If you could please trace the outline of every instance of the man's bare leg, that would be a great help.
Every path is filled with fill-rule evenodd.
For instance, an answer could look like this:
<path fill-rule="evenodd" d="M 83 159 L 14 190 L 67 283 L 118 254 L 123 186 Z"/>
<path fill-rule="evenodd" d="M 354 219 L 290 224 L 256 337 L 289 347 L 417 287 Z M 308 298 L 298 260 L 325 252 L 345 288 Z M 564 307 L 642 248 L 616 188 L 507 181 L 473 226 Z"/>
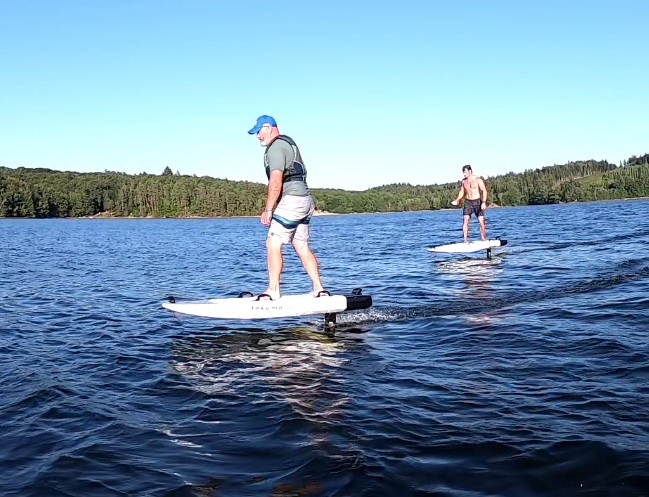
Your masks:
<path fill-rule="evenodd" d="M 487 240 L 486 233 L 486 225 L 484 216 L 483 216 L 478 217 L 478 218 L 480 226 L 481 238 L 482 242 Z"/>
<path fill-rule="evenodd" d="M 276 236 L 270 236 L 266 238 L 267 252 L 267 263 L 269 280 L 269 284 L 267 289 L 264 293 L 269 295 L 274 300 L 280 298 L 280 278 L 283 267 L 282 242 L 280 238 Z"/>
<path fill-rule="evenodd" d="M 464 215 L 463 222 L 463 228 L 464 242 L 468 244 L 468 232 L 470 216 Z"/>
<path fill-rule="evenodd" d="M 301 261 L 304 268 L 311 279 L 313 284 L 314 295 L 323 290 L 319 272 L 318 262 L 315 256 L 311 251 L 307 242 L 309 241 L 293 239 L 293 246 Z"/>

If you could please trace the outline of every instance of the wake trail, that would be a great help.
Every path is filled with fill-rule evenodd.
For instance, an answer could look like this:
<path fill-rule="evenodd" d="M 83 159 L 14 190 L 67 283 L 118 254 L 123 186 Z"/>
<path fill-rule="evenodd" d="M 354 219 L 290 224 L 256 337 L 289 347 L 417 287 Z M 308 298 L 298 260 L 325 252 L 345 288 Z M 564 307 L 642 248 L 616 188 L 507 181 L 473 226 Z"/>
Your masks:
<path fill-rule="evenodd" d="M 531 290 L 524 293 L 516 292 L 501 296 L 494 296 L 482 300 L 470 301 L 444 301 L 437 303 L 410 307 L 396 306 L 374 307 L 367 311 L 359 311 L 355 314 L 343 315 L 339 316 L 339 322 L 349 324 L 353 323 L 358 324 L 375 322 L 402 321 L 435 317 L 449 317 L 477 312 L 484 313 L 524 304 L 546 301 L 584 294 L 590 294 L 630 283 L 649 279 L 649 266 L 645 265 L 639 268 L 639 264 L 646 263 L 646 259 L 642 261 L 626 261 L 617 265 L 616 269 L 626 269 L 626 272 L 592 278 L 538 291 Z"/>

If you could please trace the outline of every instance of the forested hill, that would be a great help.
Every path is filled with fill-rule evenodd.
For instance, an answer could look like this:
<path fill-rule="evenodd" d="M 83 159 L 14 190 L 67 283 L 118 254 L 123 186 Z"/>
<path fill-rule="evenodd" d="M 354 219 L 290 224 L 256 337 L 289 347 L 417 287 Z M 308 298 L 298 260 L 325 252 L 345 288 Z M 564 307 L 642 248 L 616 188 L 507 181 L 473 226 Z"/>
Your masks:
<path fill-rule="evenodd" d="M 167 166 L 161 175 L 146 174 L 132 175 L 117 172 L 91 173 L 62 172 L 45 169 L 0 167 L 0 217 L 76 217 L 100 215 L 109 216 L 196 217 L 258 215 L 264 208 L 266 191 L 265 184 L 174 174 Z M 617 166 L 606 161 L 581 161 L 485 178 L 491 204 L 506 206 L 545 204 L 564 202 L 601 200 L 649 196 L 649 153 L 639 157 L 633 156 Z M 460 182 L 416 187 L 409 184 L 386 185 L 359 192 L 325 189 L 313 189 L 318 209 L 334 213 L 391 212 L 447 208 L 458 192 Z"/>

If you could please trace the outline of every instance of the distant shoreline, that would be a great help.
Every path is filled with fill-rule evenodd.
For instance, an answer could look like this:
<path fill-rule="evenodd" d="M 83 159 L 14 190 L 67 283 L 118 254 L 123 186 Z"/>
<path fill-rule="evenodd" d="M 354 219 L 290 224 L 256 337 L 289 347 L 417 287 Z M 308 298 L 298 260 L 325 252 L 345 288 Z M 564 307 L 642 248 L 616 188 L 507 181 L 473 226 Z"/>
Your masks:
<path fill-rule="evenodd" d="M 84 219 L 100 220 L 105 219 L 144 220 L 166 220 L 211 219 L 239 219 L 258 218 L 258 215 L 252 215 L 244 216 L 240 215 L 232 216 L 189 216 L 167 217 L 145 216 L 114 216 L 101 213 L 93 216 L 36 218 L 28 217 L 0 217 L 0 221 L 6 219 Z M 362 215 L 422 213 L 441 211 L 461 211 L 461 207 L 449 207 L 445 208 L 404 211 L 368 212 L 334 213 L 326 211 L 316 211 L 313 215 L 314 217 L 337 216 Z M 647 200 L 649 196 L 643 196 L 639 197 L 629 197 L 617 199 L 607 199 L 603 200 L 563 202 L 552 204 L 542 204 L 515 206 L 503 206 L 495 204 L 489 206 L 487 210 L 494 209 L 552 206 L 578 204 L 588 204 L 612 202 Z"/>
<path fill-rule="evenodd" d="M 89 216 L 82 216 L 71 218 L 69 217 L 64 219 L 235 219 L 239 218 L 243 219 L 250 218 L 258 218 L 260 215 L 244 215 L 222 216 L 184 216 L 170 217 L 142 216 L 115 216 L 104 213 L 98 213 L 100 214 Z M 316 210 L 312 217 L 346 215 L 344 214 L 334 213 L 326 211 L 320 211 Z"/>

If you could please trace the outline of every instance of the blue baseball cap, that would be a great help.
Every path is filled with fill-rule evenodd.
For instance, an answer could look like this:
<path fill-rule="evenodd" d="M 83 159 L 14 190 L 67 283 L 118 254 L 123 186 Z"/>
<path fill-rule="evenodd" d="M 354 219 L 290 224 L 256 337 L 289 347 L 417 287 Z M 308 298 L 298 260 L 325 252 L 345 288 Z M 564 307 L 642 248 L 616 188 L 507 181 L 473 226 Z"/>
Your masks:
<path fill-rule="evenodd" d="M 257 134 L 261 128 L 265 125 L 269 125 L 277 128 L 277 123 L 273 117 L 266 115 L 261 115 L 257 120 L 256 125 L 252 129 L 247 132 L 250 134 Z"/>

